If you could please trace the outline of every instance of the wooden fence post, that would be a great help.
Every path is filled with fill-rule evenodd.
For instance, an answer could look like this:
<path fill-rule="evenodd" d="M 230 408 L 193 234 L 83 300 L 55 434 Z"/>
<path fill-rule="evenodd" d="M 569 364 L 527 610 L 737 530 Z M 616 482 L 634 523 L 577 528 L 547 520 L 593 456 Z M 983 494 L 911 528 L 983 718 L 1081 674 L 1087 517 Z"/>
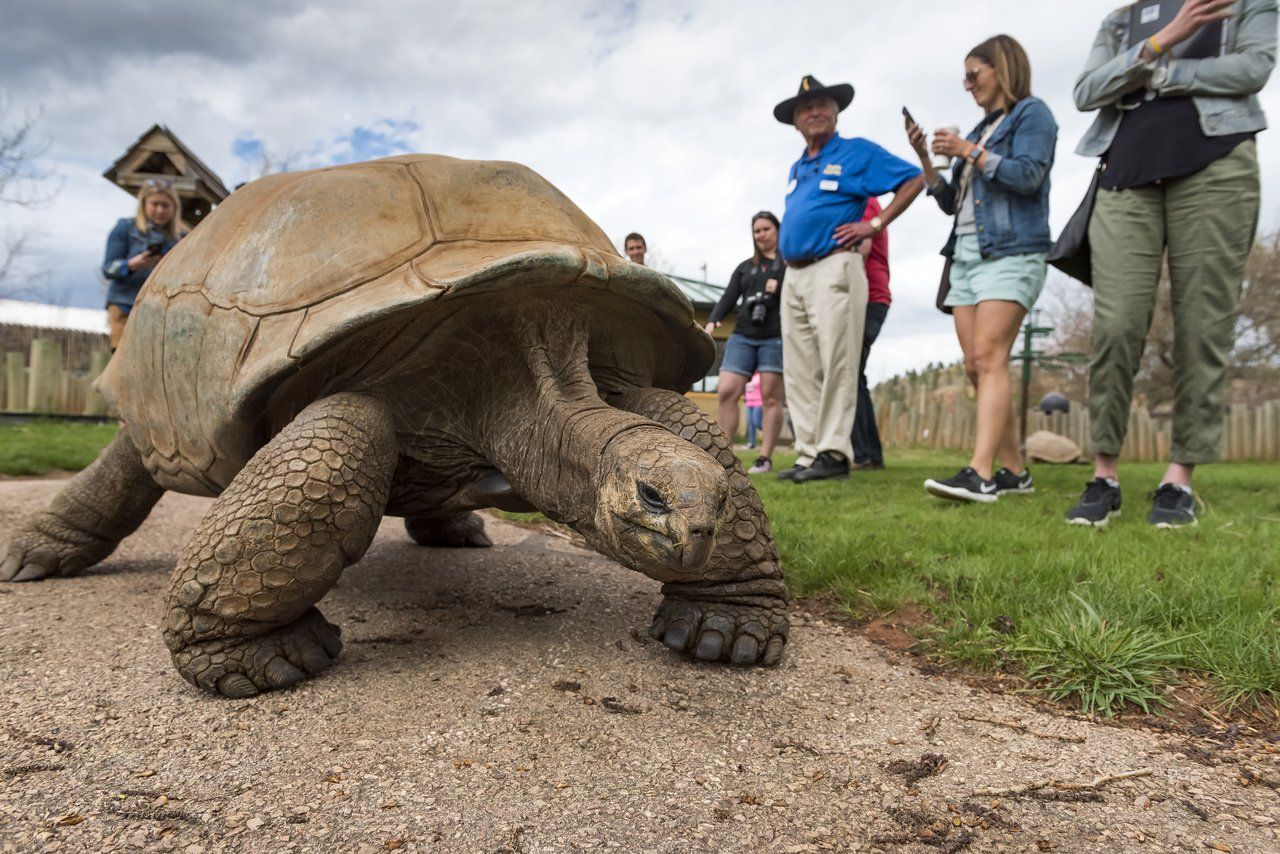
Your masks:
<path fill-rule="evenodd" d="M 4 402 L 6 410 L 10 412 L 26 412 L 26 375 L 25 356 L 20 352 L 11 352 L 5 352 L 6 397 Z"/>
<path fill-rule="evenodd" d="M 111 358 L 110 352 L 103 350 L 94 352 L 91 357 L 90 370 L 88 380 L 88 385 L 83 414 L 94 416 L 107 415 L 107 404 L 105 399 L 92 387 L 92 383 L 100 376 Z"/>
<path fill-rule="evenodd" d="M 61 349 L 55 341 L 48 339 L 37 339 L 32 341 L 30 349 L 30 366 L 27 391 L 27 411 L 39 413 L 50 413 L 55 412 L 61 372 Z"/>

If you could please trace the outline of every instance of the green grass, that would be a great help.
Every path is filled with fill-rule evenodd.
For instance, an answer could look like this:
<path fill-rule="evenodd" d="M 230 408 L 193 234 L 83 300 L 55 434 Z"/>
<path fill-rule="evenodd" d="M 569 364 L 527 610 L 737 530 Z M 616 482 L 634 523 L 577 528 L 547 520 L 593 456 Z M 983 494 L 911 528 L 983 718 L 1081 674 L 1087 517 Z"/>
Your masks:
<path fill-rule="evenodd" d="M 106 424 L 34 420 L 26 422 L 0 424 L 0 476 L 26 476 L 41 475 L 53 470 L 77 471 L 92 462 L 101 450 L 114 436 L 118 428 L 114 423 Z"/>
<path fill-rule="evenodd" d="M 1179 671 L 1204 673 L 1222 706 L 1273 708 L 1280 695 L 1280 464 L 1232 463 L 1202 467 L 1196 487 L 1205 503 L 1197 529 L 1159 530 L 1146 525 L 1147 493 L 1157 485 L 1163 466 L 1137 463 L 1122 468 L 1123 514 L 1102 532 L 1068 525 L 1062 519 L 1092 473 L 1086 466 L 1035 466 L 1037 494 L 1005 497 L 993 505 L 965 505 L 933 499 L 921 489 L 924 478 L 949 475 L 966 462 L 958 453 L 892 452 L 887 470 L 852 474 L 848 481 L 795 485 L 767 476 L 754 478 L 771 518 L 790 586 L 798 595 L 833 592 L 854 615 L 885 614 L 914 603 L 932 614 L 932 624 L 915 627 L 931 654 L 983 669 L 1017 664 L 1040 690 L 1090 711 L 1111 713 L 1128 705 L 1155 709 L 1165 685 L 1177 682 Z M 792 457 L 776 455 L 775 467 L 790 466 Z"/>

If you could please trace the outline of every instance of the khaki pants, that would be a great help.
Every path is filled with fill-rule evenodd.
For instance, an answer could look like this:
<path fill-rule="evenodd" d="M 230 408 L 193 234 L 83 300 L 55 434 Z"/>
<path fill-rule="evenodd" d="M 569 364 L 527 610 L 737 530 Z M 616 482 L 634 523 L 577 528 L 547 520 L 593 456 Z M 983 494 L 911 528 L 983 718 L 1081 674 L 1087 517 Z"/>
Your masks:
<path fill-rule="evenodd" d="M 852 461 L 851 432 L 854 420 L 868 289 L 861 253 L 844 250 L 806 267 L 788 268 L 784 282 L 781 314 L 785 392 L 796 441 L 797 463 L 808 467 L 820 452 L 832 452 Z"/>
<path fill-rule="evenodd" d="M 1128 426 L 1133 385 L 1153 316 L 1162 264 L 1167 247 L 1174 323 L 1174 410 L 1171 455 L 1174 462 L 1192 464 L 1212 462 L 1220 457 L 1224 411 L 1224 392 L 1245 263 L 1254 240 L 1261 198 L 1255 143 L 1248 140 L 1198 173 L 1148 186 L 1119 191 L 1099 190 L 1089 228 L 1093 268 L 1094 312 L 1089 400 L 1094 451 L 1119 456 Z"/>
<path fill-rule="evenodd" d="M 109 328 L 109 345 L 111 352 L 115 352 L 119 345 L 128 319 L 128 314 L 115 304 L 108 304 L 107 309 Z"/>

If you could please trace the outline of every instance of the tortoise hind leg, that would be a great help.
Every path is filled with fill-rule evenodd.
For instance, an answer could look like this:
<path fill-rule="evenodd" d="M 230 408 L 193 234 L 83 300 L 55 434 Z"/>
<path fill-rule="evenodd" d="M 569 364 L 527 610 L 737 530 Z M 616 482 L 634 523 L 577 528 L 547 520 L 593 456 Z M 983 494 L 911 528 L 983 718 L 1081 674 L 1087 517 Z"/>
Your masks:
<path fill-rule="evenodd" d="M 55 575 L 72 575 L 106 558 L 122 540 L 140 526 L 164 492 L 145 469 L 138 451 L 122 428 L 95 461 L 71 480 L 55 498 L 48 509 L 37 512 L 20 527 L 0 550 L 0 581 L 32 581 Z"/>
<path fill-rule="evenodd" d="M 458 548 L 484 548 L 492 546 L 492 542 L 486 534 L 483 519 L 473 511 L 445 516 L 435 516 L 411 517 L 405 519 L 405 528 L 410 537 L 419 545 L 431 547 Z"/>
<path fill-rule="evenodd" d="M 790 630 L 786 611 L 787 591 L 763 504 L 718 424 L 686 397 L 670 390 L 647 388 L 610 396 L 607 400 L 615 407 L 649 418 L 708 452 L 726 469 L 730 488 L 729 505 L 703 579 L 696 582 L 663 584 L 663 598 L 649 633 L 672 649 L 709 661 L 728 661 L 735 664 L 778 663 Z"/>
<path fill-rule="evenodd" d="M 337 394 L 310 405 L 255 455 L 212 506 L 183 551 L 171 582 L 163 633 L 178 672 L 194 686 L 232 698 L 289 686 L 328 667 L 341 650 L 340 632 L 313 607 L 349 565 L 359 560 L 372 542 L 386 504 L 399 451 L 390 414 L 380 401 L 354 394 Z"/>

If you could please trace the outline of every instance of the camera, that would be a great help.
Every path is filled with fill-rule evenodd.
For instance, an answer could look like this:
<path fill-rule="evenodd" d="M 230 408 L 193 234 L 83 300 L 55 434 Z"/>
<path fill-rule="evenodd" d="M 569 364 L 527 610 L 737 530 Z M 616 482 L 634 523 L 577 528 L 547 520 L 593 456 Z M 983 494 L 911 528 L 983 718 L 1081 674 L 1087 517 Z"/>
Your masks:
<path fill-rule="evenodd" d="M 146 254 L 154 256 L 161 255 L 165 241 L 164 235 L 148 235 L 146 242 Z"/>
<path fill-rule="evenodd" d="M 769 295 L 764 292 L 760 292 L 746 296 L 745 303 L 749 309 L 748 316 L 749 321 L 752 326 L 759 326 L 764 323 L 767 315 Z"/>

